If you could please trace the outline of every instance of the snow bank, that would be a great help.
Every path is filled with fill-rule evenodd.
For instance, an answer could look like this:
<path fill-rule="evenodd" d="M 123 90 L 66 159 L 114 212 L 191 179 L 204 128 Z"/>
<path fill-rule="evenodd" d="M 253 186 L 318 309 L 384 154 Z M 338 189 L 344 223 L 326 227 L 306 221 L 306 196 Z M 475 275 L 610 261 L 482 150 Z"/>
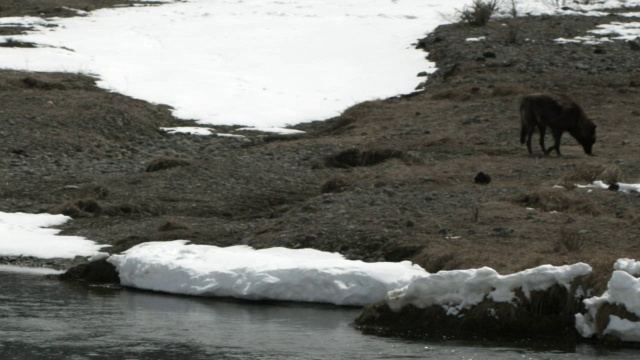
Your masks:
<path fill-rule="evenodd" d="M 434 305 L 439 305 L 444 307 L 449 315 L 456 315 L 460 310 L 469 308 L 481 302 L 485 297 L 497 302 L 509 302 L 513 300 L 515 295 L 514 290 L 520 288 L 528 299 L 531 291 L 543 291 L 557 284 L 569 289 L 570 285 L 575 277 L 591 274 L 591 267 L 583 262 L 572 265 L 560 266 L 543 265 L 535 268 L 504 276 L 500 275 L 493 269 L 486 267 L 477 269 L 450 271 L 443 271 L 416 279 L 407 286 L 396 290 L 389 293 L 386 299 L 387 303 L 392 310 L 397 311 L 407 305 L 411 304 L 419 308 L 424 308 Z"/>
<path fill-rule="evenodd" d="M 609 185 L 599 180 L 595 180 L 592 184 L 586 185 L 575 184 L 579 188 L 589 188 L 604 189 L 606 190 L 608 189 L 615 190 L 610 186 L 614 185 L 618 188 L 614 189 L 621 192 L 640 192 L 640 184 L 617 183 Z"/>
<path fill-rule="evenodd" d="M 273 300 L 318 302 L 360 306 L 384 299 L 387 292 L 404 286 L 417 278 L 428 275 L 424 269 L 407 261 L 398 263 L 370 263 L 346 260 L 342 255 L 310 249 L 295 250 L 283 248 L 275 248 L 256 250 L 247 246 L 222 247 L 189 244 L 185 239 L 167 242 L 152 242 L 140 244 L 119 255 L 113 255 L 108 260 L 118 271 L 122 285 L 150 290 L 189 295 L 228 297 L 255 300 Z"/>
<path fill-rule="evenodd" d="M 595 335 L 613 335 L 624 341 L 640 341 L 640 322 L 631 321 L 628 319 L 623 319 L 615 315 L 609 315 L 609 322 L 605 329 L 600 333 L 597 332 L 596 325 L 596 317 L 602 306 L 606 304 L 621 305 L 629 312 L 640 317 L 640 280 L 633 275 L 638 275 L 640 268 L 640 262 L 630 259 L 619 259 L 614 266 L 614 271 L 610 280 L 607 285 L 607 291 L 601 296 L 597 296 L 584 300 L 585 305 L 587 310 L 587 314 L 576 314 L 576 328 L 583 337 L 591 337 Z"/>
<path fill-rule="evenodd" d="M 99 253 L 101 249 L 108 245 L 98 245 L 94 242 L 78 236 L 58 236 L 59 230 L 46 227 L 60 225 L 71 219 L 67 216 L 46 214 L 6 213 L 0 211 L 0 256 L 29 256 L 46 259 L 51 258 L 73 258 L 77 256 L 91 256 Z"/>

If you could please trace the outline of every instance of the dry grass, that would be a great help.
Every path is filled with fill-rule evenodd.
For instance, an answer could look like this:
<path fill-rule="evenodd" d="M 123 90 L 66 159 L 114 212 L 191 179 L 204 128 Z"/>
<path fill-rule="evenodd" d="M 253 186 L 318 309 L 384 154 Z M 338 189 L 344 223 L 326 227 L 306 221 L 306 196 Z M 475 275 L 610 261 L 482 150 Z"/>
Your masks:
<path fill-rule="evenodd" d="M 82 218 L 95 217 L 99 215 L 102 211 L 101 207 L 95 199 L 86 198 L 84 199 L 71 199 L 64 202 L 50 209 L 49 212 L 52 214 L 62 214 L 68 216 L 72 218 Z"/>
<path fill-rule="evenodd" d="M 553 249 L 557 252 L 567 253 L 571 253 L 580 252 L 584 247 L 584 234 L 573 229 L 563 228 L 560 230 L 559 237 L 557 243 Z"/>
<path fill-rule="evenodd" d="M 430 273 L 436 273 L 442 270 L 453 270 L 458 269 L 465 268 L 463 264 L 459 258 L 457 258 L 456 254 L 452 252 L 448 252 L 440 254 L 435 254 L 427 252 L 423 252 L 413 258 L 412 261 L 417 264 L 421 266 Z"/>
<path fill-rule="evenodd" d="M 145 171 L 148 172 L 153 172 L 172 168 L 177 167 L 187 166 L 191 165 L 191 161 L 183 159 L 172 157 L 161 157 L 153 160 L 147 167 Z"/>
<path fill-rule="evenodd" d="M 84 197 L 89 197 L 94 198 L 100 200 L 105 199 L 110 195 L 110 190 L 105 186 L 97 183 L 93 183 L 81 187 L 79 190 L 80 193 L 84 195 Z"/>
<path fill-rule="evenodd" d="M 430 99 L 435 100 L 447 100 L 462 101 L 466 101 L 471 99 L 471 94 L 475 92 L 475 88 L 463 87 L 459 87 L 455 88 L 450 88 L 438 91 L 430 95 Z"/>
<path fill-rule="evenodd" d="M 501 85 L 497 85 L 492 88 L 491 95 L 495 97 L 513 96 L 513 97 L 525 95 L 534 92 L 531 88 L 519 85 L 507 84 L 503 84 Z"/>
<path fill-rule="evenodd" d="M 334 177 L 324 182 L 321 186 L 320 192 L 323 194 L 326 193 L 337 193 L 345 191 L 348 188 L 349 184 L 345 178 L 346 177 Z"/>
<path fill-rule="evenodd" d="M 633 313 L 629 312 L 623 305 L 607 303 L 603 303 L 600 307 L 597 312 L 595 322 L 596 327 L 596 331 L 598 335 L 602 336 L 604 331 L 608 325 L 610 320 L 610 316 L 614 315 L 622 319 L 626 319 L 631 321 L 636 322 L 640 321 L 639 317 Z"/>
<path fill-rule="evenodd" d="M 362 151 L 356 148 L 346 150 L 342 151 L 335 155 L 329 156 L 325 159 L 325 166 L 336 168 L 347 168 L 363 166 L 371 166 L 379 164 L 389 159 L 397 158 L 401 158 L 404 154 L 402 150 L 392 149 L 366 150 Z"/>
<path fill-rule="evenodd" d="M 559 180 L 560 184 L 569 189 L 574 188 L 577 183 L 585 184 L 585 183 L 589 184 L 596 180 L 600 180 L 607 184 L 611 184 L 619 182 L 622 180 L 622 171 L 617 165 L 598 165 L 583 163 L 578 165 L 574 168 L 564 173 Z"/>
<path fill-rule="evenodd" d="M 529 207 L 536 208 L 548 212 L 553 211 L 573 213 L 593 216 L 597 216 L 603 213 L 600 205 L 591 199 L 586 197 L 581 197 L 579 193 L 568 192 L 561 189 L 540 189 L 519 195 L 515 201 Z"/>
<path fill-rule="evenodd" d="M 190 226 L 185 223 L 179 220 L 174 218 L 170 218 L 165 221 L 158 229 L 160 232 L 179 230 L 190 230 Z"/>

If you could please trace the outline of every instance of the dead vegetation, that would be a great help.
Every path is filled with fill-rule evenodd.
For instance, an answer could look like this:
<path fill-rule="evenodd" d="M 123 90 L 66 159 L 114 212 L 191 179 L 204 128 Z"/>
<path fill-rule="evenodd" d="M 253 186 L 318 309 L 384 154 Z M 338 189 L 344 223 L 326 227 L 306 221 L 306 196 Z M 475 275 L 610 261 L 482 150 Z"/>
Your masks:
<path fill-rule="evenodd" d="M 91 198 L 85 198 L 81 199 L 74 199 L 68 200 L 48 210 L 50 214 L 62 214 L 75 219 L 80 218 L 94 217 L 99 216 L 102 211 L 102 208 L 96 200 Z"/>
<path fill-rule="evenodd" d="M 554 211 L 559 212 L 573 213 L 582 215 L 597 216 L 603 213 L 600 205 L 592 200 L 575 192 L 569 192 L 563 189 L 543 188 L 524 193 L 517 197 L 516 202 L 522 204 L 527 207 L 539 209 L 548 212 Z"/>
<path fill-rule="evenodd" d="M 580 252 L 584 248 L 585 242 L 585 232 L 569 228 L 563 227 L 560 231 L 558 235 L 558 240 L 556 245 L 553 250 L 556 252 L 571 253 Z"/>
<path fill-rule="evenodd" d="M 190 226 L 183 221 L 180 220 L 175 218 L 170 218 L 165 221 L 158 229 L 158 230 L 162 232 L 180 230 L 189 230 Z"/>
<path fill-rule="evenodd" d="M 592 183 L 597 180 L 603 181 L 606 184 L 614 184 L 622 181 L 622 170 L 616 165 L 600 165 L 585 163 L 581 163 L 563 174 L 559 180 L 559 184 L 560 184 L 569 189 L 574 188 L 576 184 L 587 185 Z"/>
<path fill-rule="evenodd" d="M 389 159 L 400 158 L 403 156 L 404 152 L 400 150 L 394 149 L 364 150 L 354 148 L 342 151 L 325 159 L 325 166 L 336 168 L 347 168 L 365 166 L 373 166 L 381 163 Z"/>
<path fill-rule="evenodd" d="M 161 157 L 157 158 L 150 162 L 145 171 L 148 172 L 153 172 L 170 169 L 176 167 L 182 167 L 191 165 L 192 163 L 191 161 L 174 157 Z"/>

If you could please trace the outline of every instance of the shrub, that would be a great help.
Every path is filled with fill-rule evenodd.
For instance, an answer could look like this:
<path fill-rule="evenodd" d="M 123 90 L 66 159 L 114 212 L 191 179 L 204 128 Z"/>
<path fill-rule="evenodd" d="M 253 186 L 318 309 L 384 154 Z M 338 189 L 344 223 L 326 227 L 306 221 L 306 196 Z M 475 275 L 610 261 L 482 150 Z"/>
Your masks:
<path fill-rule="evenodd" d="M 465 6 L 459 13 L 459 20 L 472 26 L 483 26 L 487 24 L 498 7 L 498 0 L 474 0 L 470 6 Z"/>

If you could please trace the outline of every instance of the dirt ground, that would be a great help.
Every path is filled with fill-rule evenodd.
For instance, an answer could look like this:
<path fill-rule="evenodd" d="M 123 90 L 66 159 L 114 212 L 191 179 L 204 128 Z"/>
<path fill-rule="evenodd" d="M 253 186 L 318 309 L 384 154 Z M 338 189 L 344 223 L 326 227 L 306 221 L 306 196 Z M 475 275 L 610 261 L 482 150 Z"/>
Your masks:
<path fill-rule="evenodd" d="M 483 27 L 447 24 L 417 43 L 440 68 L 415 94 L 357 104 L 339 117 L 295 126 L 308 132 L 301 136 L 280 136 L 244 132 L 245 138 L 169 135 L 159 127 L 188 125 L 193 122 L 173 118 L 167 106 L 147 103 L 96 88 L 93 78 L 72 74 L 0 71 L 0 212 L 62 212 L 75 218 L 62 227 L 64 234 L 80 235 L 110 245 L 115 253 L 141 242 L 188 239 L 196 243 L 224 246 L 244 243 L 258 248 L 280 246 L 339 252 L 352 259 L 371 261 L 410 260 L 432 271 L 489 266 L 504 274 L 544 264 L 590 263 L 599 276 L 596 286 L 602 290 L 617 257 L 640 258 L 640 194 L 575 188 L 574 183 L 587 184 L 597 179 L 613 182 L 640 183 L 640 106 L 640 53 L 621 40 L 595 45 L 554 43 L 553 39 L 585 35 L 598 24 L 636 19 L 613 16 L 528 17 L 517 20 L 496 20 Z M 519 141 L 519 98 L 531 92 L 555 92 L 570 95 L 599 126 L 593 157 L 586 156 L 575 140 L 565 133 L 562 144 L 563 156 L 542 156 L 535 134 L 533 157 Z M 79 0 L 34 1 L 12 0 L 0 4 L 0 16 L 51 14 L 65 6 L 90 10 L 118 2 Z M 480 171 L 491 176 L 490 184 L 478 184 L 473 180 Z M 220 133 L 240 133 L 231 127 L 218 127 Z M 482 36 L 485 40 L 470 43 L 464 39 Z M 6 263 L 27 259 L 3 258 Z M 416 76 L 416 86 L 426 79 Z"/>

